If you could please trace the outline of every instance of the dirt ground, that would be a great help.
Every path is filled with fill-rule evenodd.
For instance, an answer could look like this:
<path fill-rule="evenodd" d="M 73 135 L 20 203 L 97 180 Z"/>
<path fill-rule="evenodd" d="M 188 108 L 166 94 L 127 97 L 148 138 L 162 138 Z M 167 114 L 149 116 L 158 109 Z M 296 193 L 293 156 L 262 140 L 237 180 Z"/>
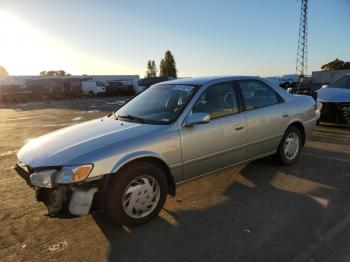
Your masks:
<path fill-rule="evenodd" d="M 131 229 L 116 226 L 102 213 L 97 212 L 85 217 L 48 217 L 46 209 L 43 204 L 36 202 L 33 191 L 13 170 L 16 159 L 16 152 L 27 140 L 59 128 L 105 115 L 118 106 L 113 98 L 98 98 L 92 99 L 62 100 L 0 106 L 0 261 L 224 261 L 350 261 L 350 130 L 325 127 L 318 127 L 308 140 L 297 163 L 288 167 L 278 166 L 273 158 L 265 159 L 234 167 L 219 173 L 178 186 L 176 197 L 169 197 L 164 209 L 158 218 L 143 226 Z"/>

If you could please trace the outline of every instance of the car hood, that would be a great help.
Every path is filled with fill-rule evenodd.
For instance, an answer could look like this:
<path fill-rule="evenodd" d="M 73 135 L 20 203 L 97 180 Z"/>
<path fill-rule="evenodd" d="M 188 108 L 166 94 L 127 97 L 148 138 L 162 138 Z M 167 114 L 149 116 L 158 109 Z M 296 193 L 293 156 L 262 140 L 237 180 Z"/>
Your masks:
<path fill-rule="evenodd" d="M 154 125 L 142 124 L 131 122 L 121 121 L 108 117 L 104 117 L 68 127 L 55 131 L 31 140 L 20 149 L 17 154 L 18 159 L 24 164 L 34 168 L 38 167 L 59 166 L 63 165 L 76 158 L 91 152 L 112 144 L 116 144 L 120 141 L 134 138 L 138 136 L 153 132 L 160 128 L 162 125 Z"/>
<path fill-rule="evenodd" d="M 324 88 L 317 90 L 317 100 L 321 102 L 326 102 L 341 103 L 346 102 L 344 103 L 349 103 L 350 101 L 350 89 L 341 88 L 337 88 L 327 87 L 328 88 Z"/>

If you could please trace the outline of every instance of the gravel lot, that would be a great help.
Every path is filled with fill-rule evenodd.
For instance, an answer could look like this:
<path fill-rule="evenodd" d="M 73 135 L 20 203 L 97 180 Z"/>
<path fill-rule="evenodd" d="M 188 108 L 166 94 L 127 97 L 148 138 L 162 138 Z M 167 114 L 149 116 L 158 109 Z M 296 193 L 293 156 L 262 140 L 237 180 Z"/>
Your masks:
<path fill-rule="evenodd" d="M 98 98 L 92 99 L 60 100 L 0 106 L 0 261 L 173 261 L 350 261 L 350 130 L 325 127 L 318 127 L 306 143 L 298 163 L 289 167 L 283 167 L 276 164 L 273 158 L 266 159 L 228 169 L 222 172 L 178 186 L 176 197 L 169 197 L 165 206 L 159 217 L 146 225 L 131 229 L 116 226 L 102 213 L 97 212 L 85 217 L 48 217 L 44 205 L 35 201 L 33 192 L 15 172 L 13 168 L 16 161 L 16 152 L 27 140 L 59 128 L 105 115 L 117 107 L 116 98 Z"/>

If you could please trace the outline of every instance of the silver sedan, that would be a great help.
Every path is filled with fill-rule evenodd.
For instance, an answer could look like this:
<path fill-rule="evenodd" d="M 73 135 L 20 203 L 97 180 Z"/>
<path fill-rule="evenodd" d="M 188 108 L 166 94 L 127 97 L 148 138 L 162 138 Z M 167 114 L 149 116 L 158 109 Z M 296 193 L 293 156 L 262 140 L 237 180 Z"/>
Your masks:
<path fill-rule="evenodd" d="M 167 195 L 175 195 L 176 184 L 209 174 L 234 165 L 275 154 L 281 164 L 288 165 L 296 161 L 307 136 L 314 128 L 316 123 L 315 102 L 311 97 L 291 95 L 281 88 L 272 86 L 260 77 L 238 77 L 210 77 L 181 79 L 161 83 L 154 85 L 131 100 L 116 111 L 105 117 L 58 130 L 30 141 L 19 150 L 16 170 L 35 190 L 38 200 L 44 202 L 52 214 L 68 209 L 72 215 L 87 215 L 92 207 L 104 210 L 117 224 L 135 225 L 147 222 L 158 214 L 164 205 Z"/>

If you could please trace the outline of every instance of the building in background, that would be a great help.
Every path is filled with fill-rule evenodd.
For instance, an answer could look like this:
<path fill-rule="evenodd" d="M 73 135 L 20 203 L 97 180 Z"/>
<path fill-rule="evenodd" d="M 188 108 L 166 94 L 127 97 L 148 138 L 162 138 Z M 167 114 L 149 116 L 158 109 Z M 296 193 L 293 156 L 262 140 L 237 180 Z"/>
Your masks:
<path fill-rule="evenodd" d="M 90 85 L 83 84 L 85 86 L 94 86 L 90 84 L 93 83 L 104 86 L 107 91 L 117 82 L 120 93 L 130 95 L 138 93 L 142 91 L 145 87 L 139 86 L 139 75 L 75 75 L 73 76 L 7 76 L 0 79 L 0 96 L 3 100 L 4 96 L 9 101 L 20 101 L 19 97 L 28 98 L 24 100 L 34 100 L 50 98 L 66 98 L 84 95 L 81 84 L 88 81 Z M 117 92 L 109 92 L 110 95 L 121 95 Z M 88 91 L 87 95 L 92 93 Z"/>

